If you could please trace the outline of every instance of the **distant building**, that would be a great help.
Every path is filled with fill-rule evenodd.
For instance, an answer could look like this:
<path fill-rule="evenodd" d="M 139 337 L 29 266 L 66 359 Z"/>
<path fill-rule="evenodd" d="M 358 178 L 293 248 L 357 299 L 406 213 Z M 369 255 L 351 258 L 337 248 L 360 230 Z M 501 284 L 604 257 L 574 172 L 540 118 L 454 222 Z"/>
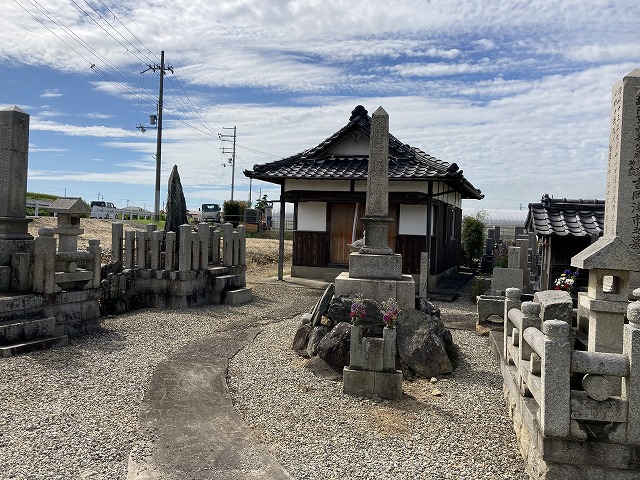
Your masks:
<path fill-rule="evenodd" d="M 541 265 L 540 290 L 553 289 L 553 283 L 562 273 L 566 269 L 571 268 L 571 258 L 602 236 L 604 231 L 604 220 L 605 200 L 571 200 L 563 198 L 555 199 L 544 193 L 540 203 L 530 203 L 525 227 L 527 231 L 536 233 L 541 250 Z M 582 275 L 582 280 L 586 280 L 586 275 Z"/>
<path fill-rule="evenodd" d="M 256 166 L 243 173 L 248 177 L 281 185 L 281 201 L 294 203 L 294 227 L 292 276 L 309 278 L 332 279 L 347 268 L 350 251 L 347 245 L 363 236 L 363 225 L 360 221 L 365 210 L 371 120 L 363 106 L 358 106 L 353 111 L 348 123 L 321 143 L 300 153 L 284 159 Z M 427 237 L 430 243 L 431 257 L 430 271 L 432 279 L 456 270 L 459 263 L 462 211 L 461 206 L 462 199 L 480 199 L 484 196 L 463 175 L 456 164 L 450 164 L 408 145 L 389 134 L 389 217 L 394 219 L 389 228 L 389 246 L 403 256 L 403 274 L 419 274 L 421 252 L 427 251 Z M 431 231 L 427 234 L 428 216 L 431 222 Z"/>

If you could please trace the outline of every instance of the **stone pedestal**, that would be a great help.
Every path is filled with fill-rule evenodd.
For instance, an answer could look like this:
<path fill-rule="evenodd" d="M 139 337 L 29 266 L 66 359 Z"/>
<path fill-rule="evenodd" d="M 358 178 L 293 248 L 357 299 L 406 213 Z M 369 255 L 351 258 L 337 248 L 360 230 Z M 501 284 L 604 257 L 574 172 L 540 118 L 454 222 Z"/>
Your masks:
<path fill-rule="evenodd" d="M 363 328 L 354 324 L 351 328 L 350 359 L 350 366 L 343 369 L 343 392 L 348 394 L 366 397 L 377 397 L 387 399 L 396 399 L 402 397 L 402 372 L 395 369 L 396 347 L 396 330 L 384 327 L 383 338 L 369 337 L 363 337 Z"/>
<path fill-rule="evenodd" d="M 354 278 L 369 279 L 379 279 L 402 280 L 402 256 L 399 254 L 379 255 L 371 254 L 365 254 L 360 252 L 351 253 L 349 257 L 349 276 Z"/>
<path fill-rule="evenodd" d="M 368 298 L 381 302 L 394 297 L 398 303 L 398 309 L 415 308 L 415 281 L 411 275 L 402 275 L 402 280 L 374 279 L 362 279 L 350 277 L 349 272 L 342 272 L 335 280 L 335 295 L 353 296 L 358 294 L 362 294 L 363 298 Z"/>

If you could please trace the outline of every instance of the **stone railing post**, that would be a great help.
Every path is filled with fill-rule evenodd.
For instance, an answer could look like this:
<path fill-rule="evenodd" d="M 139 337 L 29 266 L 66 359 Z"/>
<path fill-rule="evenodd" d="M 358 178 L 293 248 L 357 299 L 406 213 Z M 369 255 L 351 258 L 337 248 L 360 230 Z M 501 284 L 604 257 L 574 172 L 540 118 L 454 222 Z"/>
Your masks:
<path fill-rule="evenodd" d="M 541 321 L 539 316 L 541 305 L 536 302 L 524 302 L 521 304 L 522 318 L 522 327 L 519 333 L 519 360 L 529 360 L 533 351 L 526 341 L 524 341 L 523 335 L 525 330 L 530 327 L 534 327 L 541 330 Z"/>
<path fill-rule="evenodd" d="M 200 237 L 197 232 L 192 232 L 190 237 L 192 252 L 192 270 L 199 270 L 205 267 L 200 267 L 201 259 L 201 246 Z"/>
<path fill-rule="evenodd" d="M 239 260 L 240 254 L 239 256 L 240 248 L 240 236 L 238 232 L 239 231 L 234 231 L 232 235 L 233 243 L 232 247 L 233 255 L 232 261 L 232 265 L 236 266 L 239 265 Z"/>
<path fill-rule="evenodd" d="M 629 376 L 622 379 L 622 390 L 621 395 L 622 399 L 626 401 L 627 413 L 627 429 L 626 436 L 627 443 L 636 445 L 640 444 L 640 301 L 636 301 L 629 304 L 627 311 L 628 324 L 624 325 L 623 334 L 623 354 L 627 357 L 629 364 Z M 633 294 L 636 298 L 640 298 L 640 289 L 634 289 Z"/>
<path fill-rule="evenodd" d="M 231 223 L 225 223 L 222 227 L 223 243 L 222 250 L 222 254 L 223 266 L 228 267 L 233 265 L 233 227 Z"/>
<path fill-rule="evenodd" d="M 136 232 L 132 230 L 129 230 L 125 232 L 123 267 L 126 269 L 130 269 L 134 268 L 135 264 L 135 234 Z"/>
<path fill-rule="evenodd" d="M 150 262 L 149 267 L 153 270 L 161 270 L 161 250 L 162 242 L 164 238 L 164 231 L 152 231 L 151 235 Z"/>
<path fill-rule="evenodd" d="M 544 345 L 544 352 L 541 369 L 541 392 L 542 400 L 540 406 L 540 424 L 543 435 L 548 436 L 569 437 L 571 429 L 570 381 L 571 371 L 571 350 L 570 333 L 571 327 L 567 322 L 560 320 L 546 320 L 542 326 L 542 331 L 545 336 Z"/>
<path fill-rule="evenodd" d="M 165 237 L 165 270 L 170 271 L 175 270 L 175 254 L 176 232 L 166 232 Z"/>
<path fill-rule="evenodd" d="M 192 268 L 192 249 L 191 226 L 188 224 L 184 224 L 179 226 L 180 231 L 178 271 L 190 271 Z"/>
<path fill-rule="evenodd" d="M 522 360 L 530 360 L 533 350 L 524 338 L 524 331 L 530 327 L 541 328 L 541 321 L 539 316 L 541 305 L 536 302 L 522 302 L 521 307 L 522 314 L 521 321 L 521 327 L 518 333 L 519 338 L 518 351 L 518 365 L 521 365 Z M 522 395 L 526 394 L 526 386 L 525 386 L 521 376 L 520 367 L 517 368 L 517 381 Z"/>
<path fill-rule="evenodd" d="M 147 240 L 148 236 L 146 231 L 138 231 L 136 235 L 137 239 L 137 262 L 138 268 L 143 269 L 148 268 L 147 255 Z"/>
<path fill-rule="evenodd" d="M 211 227 L 206 223 L 198 223 L 198 232 L 200 244 L 200 269 L 204 270 L 208 267 L 210 255 L 210 231 Z"/>
<path fill-rule="evenodd" d="M 220 253 L 220 239 L 221 233 L 219 229 L 212 229 L 211 236 L 211 264 L 219 264 L 221 256 Z"/>
<path fill-rule="evenodd" d="M 56 239 L 54 235 L 54 229 L 51 227 L 41 227 L 38 232 L 39 236 L 35 238 L 35 253 L 34 276 L 33 289 L 35 293 L 45 294 L 54 293 L 56 288 L 55 280 Z"/>
<path fill-rule="evenodd" d="M 509 338 L 512 334 L 513 326 L 508 318 L 508 313 L 511 308 L 520 308 L 521 302 L 520 298 L 521 296 L 521 290 L 517 288 L 507 288 L 505 293 L 506 293 L 503 316 L 503 346 L 504 349 L 503 354 L 504 359 L 509 363 L 511 363 L 508 350 Z"/>
<path fill-rule="evenodd" d="M 102 250 L 100 246 L 100 241 L 97 239 L 90 239 L 89 244 L 88 251 L 92 254 L 91 269 L 93 273 L 92 284 L 92 288 L 99 288 L 101 281 L 101 256 Z"/>
<path fill-rule="evenodd" d="M 112 262 L 121 262 L 123 259 L 122 253 L 123 237 L 123 224 L 119 222 L 112 222 L 112 251 L 111 256 Z"/>
<path fill-rule="evenodd" d="M 239 254 L 238 265 L 242 266 L 246 266 L 246 226 L 240 224 L 237 229 L 239 236 Z"/>

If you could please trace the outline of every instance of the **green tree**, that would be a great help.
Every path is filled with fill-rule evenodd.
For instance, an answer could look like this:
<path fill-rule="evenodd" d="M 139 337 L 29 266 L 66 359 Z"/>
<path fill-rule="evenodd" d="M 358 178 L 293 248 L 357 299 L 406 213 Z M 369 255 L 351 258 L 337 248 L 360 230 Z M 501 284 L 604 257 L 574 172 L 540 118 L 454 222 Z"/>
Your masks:
<path fill-rule="evenodd" d="M 482 212 L 478 212 L 475 216 L 464 216 L 462 222 L 461 245 L 466 257 L 468 267 L 473 267 L 474 261 L 482 252 L 485 241 L 484 233 L 485 229 Z"/>
<path fill-rule="evenodd" d="M 236 226 L 244 219 L 244 213 L 247 206 L 247 202 L 243 201 L 233 200 L 226 200 L 223 204 L 223 217 L 225 222 L 229 222 Z"/>
<path fill-rule="evenodd" d="M 266 193 L 263 197 L 256 202 L 255 208 L 259 210 L 264 211 L 268 205 L 269 202 L 268 201 Z"/>

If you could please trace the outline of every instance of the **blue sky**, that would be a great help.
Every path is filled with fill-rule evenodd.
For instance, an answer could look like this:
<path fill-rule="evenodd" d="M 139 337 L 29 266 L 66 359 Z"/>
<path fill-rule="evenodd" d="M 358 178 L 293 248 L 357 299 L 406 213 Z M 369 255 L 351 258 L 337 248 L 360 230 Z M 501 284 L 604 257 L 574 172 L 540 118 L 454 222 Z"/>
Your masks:
<path fill-rule="evenodd" d="M 161 196 L 164 203 L 171 166 L 178 165 L 189 209 L 230 198 L 232 170 L 218 134 L 232 134 L 226 127 L 238 126 L 234 199 L 249 199 L 249 180 L 241 173 L 255 164 L 293 155 L 320 142 L 347 123 L 351 110 L 360 103 L 372 113 L 381 104 L 390 115 L 390 131 L 401 140 L 447 162 L 457 162 L 469 180 L 487 196 L 482 201 L 465 202 L 464 207 L 514 209 L 538 201 L 545 192 L 555 197 L 604 199 L 605 192 L 611 86 L 640 64 L 640 4 L 637 0 L 489 1 L 450 0 L 342 1 L 312 0 L 129 1 L 123 0 L 13 0 L 5 3 L 0 21 L 0 107 L 17 105 L 31 115 L 28 190 L 112 201 L 119 207 L 134 205 L 154 210 L 156 130 L 137 130 L 156 109 L 159 76 L 150 71 L 140 74 L 150 64 L 158 64 L 161 49 L 175 73 L 167 73 L 165 84 Z M 252 200 L 261 192 L 276 200 L 280 189 L 268 183 L 253 182 Z"/>

